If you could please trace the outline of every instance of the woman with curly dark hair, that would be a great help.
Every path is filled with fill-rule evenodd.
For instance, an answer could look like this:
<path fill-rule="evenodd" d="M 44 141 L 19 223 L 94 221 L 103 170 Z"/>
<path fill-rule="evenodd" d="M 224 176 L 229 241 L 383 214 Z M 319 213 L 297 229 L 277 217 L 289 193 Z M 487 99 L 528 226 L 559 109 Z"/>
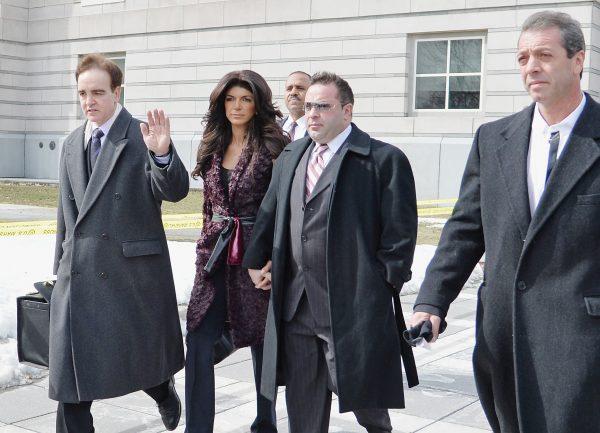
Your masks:
<path fill-rule="evenodd" d="M 251 427 L 251 432 L 268 433 L 277 432 L 274 404 L 259 393 L 262 361 L 262 346 L 269 296 L 269 292 L 255 287 L 246 270 L 241 267 L 244 245 L 250 241 L 254 218 L 270 181 L 273 162 L 289 140 L 275 121 L 282 114 L 272 103 L 272 92 L 262 76 L 249 69 L 226 74 L 211 93 L 209 109 L 203 120 L 205 127 L 197 156 L 197 164 L 192 173 L 193 178 L 201 177 L 204 183 L 203 226 L 197 245 L 196 275 L 187 314 L 186 403 L 186 433 L 208 433 L 213 431 L 215 411 L 214 354 L 213 348 L 224 332 L 229 332 L 234 348 L 251 347 L 257 393 L 257 416 Z"/>

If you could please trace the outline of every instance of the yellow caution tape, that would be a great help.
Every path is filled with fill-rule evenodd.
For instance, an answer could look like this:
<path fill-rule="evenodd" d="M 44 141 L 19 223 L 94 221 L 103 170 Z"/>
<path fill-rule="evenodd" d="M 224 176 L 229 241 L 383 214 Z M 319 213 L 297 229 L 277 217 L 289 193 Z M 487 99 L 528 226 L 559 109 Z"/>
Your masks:
<path fill-rule="evenodd" d="M 435 216 L 446 215 L 451 215 L 453 210 L 453 207 L 439 207 L 435 208 L 419 208 L 418 211 L 418 216 L 421 217 Z"/>
<path fill-rule="evenodd" d="M 0 237 L 20 236 L 29 235 L 47 235 L 56 233 L 56 221 L 30 221 L 10 222 L 0 223 Z M 166 230 L 189 229 L 201 229 L 202 225 L 202 214 L 198 213 L 192 214 L 175 214 L 163 215 L 163 225 Z M 422 217 L 441 215 L 451 215 L 453 207 L 420 207 L 417 214 Z M 452 199 L 447 200 L 435 200 L 419 201 L 417 206 L 428 206 L 445 203 L 452 203 L 457 200 Z"/>
<path fill-rule="evenodd" d="M 0 237 L 20 236 L 29 235 L 41 235 L 56 234 L 56 221 L 25 221 L 23 222 L 12 222 L 0 223 Z M 196 228 L 200 229 L 202 226 L 202 214 L 180 214 L 178 215 L 163 215 L 163 225 L 166 230 L 180 229 L 192 229 Z"/>
<path fill-rule="evenodd" d="M 425 207 L 434 205 L 447 204 L 452 204 L 452 205 L 456 203 L 457 199 L 436 199 L 434 200 L 422 200 L 417 202 L 418 207 Z"/>

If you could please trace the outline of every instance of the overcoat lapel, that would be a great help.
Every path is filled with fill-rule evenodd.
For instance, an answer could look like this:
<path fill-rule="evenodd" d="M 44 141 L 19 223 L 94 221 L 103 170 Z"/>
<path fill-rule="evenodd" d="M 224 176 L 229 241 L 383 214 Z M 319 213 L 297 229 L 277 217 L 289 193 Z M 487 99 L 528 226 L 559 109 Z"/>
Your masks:
<path fill-rule="evenodd" d="M 89 182 L 84 195 L 83 201 L 78 218 L 78 223 L 82 220 L 96 201 L 107 182 L 128 140 L 125 136 L 132 118 L 130 114 L 123 108 L 111 128 L 102 146 L 102 148 L 92 172 Z"/>
<path fill-rule="evenodd" d="M 330 185 L 336 183 L 342 163 L 348 150 L 364 156 L 370 152 L 370 137 L 362 132 L 352 123 L 352 131 L 340 149 L 327 166 L 321 176 L 318 180 L 308 200 L 309 201 L 313 199 Z"/>
<path fill-rule="evenodd" d="M 528 244 L 577 183 L 596 162 L 600 156 L 600 148 L 596 140 L 600 135 L 600 110 L 598 105 L 588 95 L 586 105 L 573 130 L 562 154 L 558 159 L 546 186 L 536 210 L 533 216 L 528 236 Z"/>
<path fill-rule="evenodd" d="M 284 162 L 286 166 L 282 171 L 282 175 L 280 183 L 280 188 L 278 192 L 278 200 L 282 202 L 282 207 L 286 212 L 289 210 L 289 206 L 291 186 L 295 175 L 295 171 L 306 150 L 312 143 L 311 137 L 304 137 L 304 138 L 297 140 L 298 145 L 291 148 L 288 147 L 284 148 L 283 152 L 289 152 L 289 155 Z"/>
<path fill-rule="evenodd" d="M 527 182 L 527 161 L 534 105 L 532 105 L 517 115 L 511 123 L 501 133 L 505 141 L 496 151 L 503 179 L 506 185 L 509 198 L 509 207 L 522 238 L 526 238 L 531 219 Z"/>
<path fill-rule="evenodd" d="M 67 171 L 77 208 L 81 210 L 88 181 L 87 165 L 84 148 L 84 137 L 85 125 L 76 130 L 71 139 L 65 143 L 66 149 L 66 167 Z"/>

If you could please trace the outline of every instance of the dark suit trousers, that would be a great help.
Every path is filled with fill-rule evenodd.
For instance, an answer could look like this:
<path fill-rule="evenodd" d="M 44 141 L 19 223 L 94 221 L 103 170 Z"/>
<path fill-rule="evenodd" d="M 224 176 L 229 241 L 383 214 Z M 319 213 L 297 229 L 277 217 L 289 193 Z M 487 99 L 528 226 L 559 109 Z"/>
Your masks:
<path fill-rule="evenodd" d="M 91 412 L 91 408 L 92 402 L 68 403 L 59 402 L 58 406 L 56 422 L 56 433 L 94 433 L 93 419 Z M 169 388 L 169 380 L 157 386 L 143 391 L 154 399 L 157 404 L 161 402 L 168 396 Z"/>
<path fill-rule="evenodd" d="M 186 414 L 186 433 L 213 433 L 215 410 L 215 383 L 213 349 L 216 341 L 222 335 L 227 315 L 227 301 L 226 290 L 222 273 L 218 271 L 212 278 L 218 279 L 215 298 L 198 328 L 188 334 L 186 338 L 187 349 L 185 369 L 186 377 L 185 392 Z M 257 415 L 250 429 L 252 433 L 277 433 L 276 423 L 275 404 L 260 394 L 260 388 L 263 345 L 258 345 L 251 348 L 257 397 Z"/>
<path fill-rule="evenodd" d="M 318 326 L 313 318 L 305 293 L 291 322 L 284 322 L 283 346 L 284 350 L 283 358 L 284 374 L 286 381 L 286 400 L 290 433 L 328 433 L 332 392 L 337 393 L 334 352 L 331 328 Z M 370 433 L 391 433 L 392 427 L 387 409 L 374 409 L 361 409 L 354 411 L 358 423 Z"/>

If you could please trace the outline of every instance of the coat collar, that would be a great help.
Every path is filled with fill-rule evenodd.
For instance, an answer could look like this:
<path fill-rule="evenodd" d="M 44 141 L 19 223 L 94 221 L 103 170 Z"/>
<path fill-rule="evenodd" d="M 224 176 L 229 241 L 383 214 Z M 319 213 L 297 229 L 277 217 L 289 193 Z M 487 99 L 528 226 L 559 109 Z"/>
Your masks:
<path fill-rule="evenodd" d="M 579 181 L 597 161 L 600 157 L 600 149 L 598 140 L 600 136 L 600 106 L 586 93 L 586 106 L 575 125 L 561 157 L 557 161 L 532 219 L 527 238 L 531 240 L 539 231 L 541 227 L 556 210 L 561 202 L 565 199 Z"/>
<path fill-rule="evenodd" d="M 506 128 L 499 133 L 505 140 L 496 150 L 503 179 L 506 185 L 509 196 L 509 206 L 518 226 L 522 239 L 525 239 L 531 219 L 527 183 L 527 162 L 533 111 L 535 103 L 524 110 L 516 114 Z"/>
<path fill-rule="evenodd" d="M 360 155 L 365 156 L 369 155 L 371 151 L 371 137 L 367 134 L 361 130 L 352 122 L 352 131 L 348 137 L 346 141 L 348 144 L 348 151 L 350 151 Z"/>
<path fill-rule="evenodd" d="M 123 108 L 111 128 L 103 144 L 83 197 L 82 203 L 79 209 L 78 222 L 82 220 L 96 201 L 107 182 L 128 140 L 126 134 L 129 128 L 132 118 L 131 114 Z M 85 164 L 85 157 L 82 162 Z"/>
<path fill-rule="evenodd" d="M 232 205 L 240 182 L 243 178 L 245 172 L 249 170 L 254 158 L 258 158 L 258 154 L 254 155 L 251 143 L 247 143 L 243 148 L 237 163 L 230 173 L 227 195 L 225 192 L 224 186 L 221 181 L 221 173 L 224 169 L 222 165 L 223 161 L 223 153 L 219 152 L 215 153 L 212 158 L 211 166 L 209 170 L 213 172 L 216 180 L 213 186 L 216 191 L 216 197 L 222 198 L 223 202 L 223 206 L 227 208 L 230 213 L 232 212 Z M 264 151 L 259 149 L 257 153 Z"/>
<path fill-rule="evenodd" d="M 85 124 L 78 128 L 69 136 L 65 142 L 65 160 L 66 168 L 75 200 L 77 208 L 81 209 L 88 181 L 87 164 L 84 146 L 84 140 Z"/>
<path fill-rule="evenodd" d="M 574 127 L 568 142 L 552 173 L 535 213 L 531 216 L 530 211 L 527 181 L 527 162 L 534 104 L 514 116 L 511 122 L 500 133 L 506 141 L 496 149 L 503 179 L 506 185 L 509 196 L 509 205 L 523 239 L 527 245 L 580 179 L 600 157 L 600 148 L 596 139 L 600 137 L 600 106 L 586 93 L 586 106 Z"/>

